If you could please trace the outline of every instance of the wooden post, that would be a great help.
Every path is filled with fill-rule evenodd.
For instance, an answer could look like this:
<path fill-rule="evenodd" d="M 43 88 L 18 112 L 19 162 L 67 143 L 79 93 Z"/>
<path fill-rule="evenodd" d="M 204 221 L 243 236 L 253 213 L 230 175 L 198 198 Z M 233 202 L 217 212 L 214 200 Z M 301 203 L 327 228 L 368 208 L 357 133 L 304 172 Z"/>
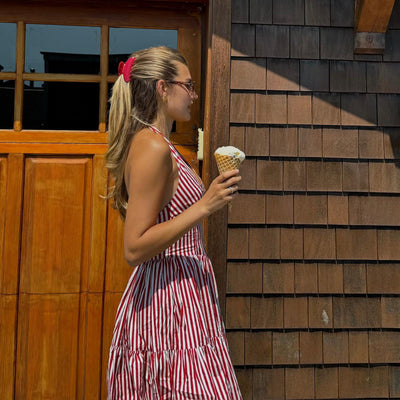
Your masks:
<path fill-rule="evenodd" d="M 210 32 L 209 53 L 210 61 L 208 74 L 210 81 L 208 87 L 210 95 L 209 100 L 209 110 L 206 114 L 207 118 L 206 125 L 208 129 L 205 151 L 209 156 L 207 160 L 209 175 L 207 181 L 212 181 L 218 174 L 216 164 L 212 156 L 215 149 L 220 146 L 229 144 L 229 126 L 230 116 L 229 112 L 230 98 L 230 66 L 231 40 L 231 0 L 211 0 L 209 8 L 209 22 Z M 226 269 L 227 227 L 227 207 L 210 216 L 208 223 L 208 252 L 213 264 L 217 283 L 222 314 L 225 315 Z"/>

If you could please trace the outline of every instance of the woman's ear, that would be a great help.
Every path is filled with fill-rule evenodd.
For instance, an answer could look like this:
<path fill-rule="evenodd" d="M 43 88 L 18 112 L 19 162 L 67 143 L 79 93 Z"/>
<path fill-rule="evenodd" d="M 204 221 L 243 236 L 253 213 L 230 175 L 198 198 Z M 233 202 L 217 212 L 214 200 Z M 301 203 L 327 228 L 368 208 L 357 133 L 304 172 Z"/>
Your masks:
<path fill-rule="evenodd" d="M 163 79 L 162 81 L 161 79 L 157 81 L 157 91 L 161 98 L 165 98 L 167 94 L 167 84 Z"/>

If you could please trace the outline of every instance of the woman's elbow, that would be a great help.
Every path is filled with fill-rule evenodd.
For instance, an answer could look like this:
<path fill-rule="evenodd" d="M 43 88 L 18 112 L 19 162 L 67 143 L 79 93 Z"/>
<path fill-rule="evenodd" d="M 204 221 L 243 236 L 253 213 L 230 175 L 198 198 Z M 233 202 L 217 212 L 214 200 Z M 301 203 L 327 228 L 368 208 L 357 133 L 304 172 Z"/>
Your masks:
<path fill-rule="evenodd" d="M 124 255 L 125 259 L 130 266 L 134 267 L 138 265 L 142 262 L 141 257 L 137 249 L 131 248 L 129 248 L 125 246 L 124 251 Z"/>

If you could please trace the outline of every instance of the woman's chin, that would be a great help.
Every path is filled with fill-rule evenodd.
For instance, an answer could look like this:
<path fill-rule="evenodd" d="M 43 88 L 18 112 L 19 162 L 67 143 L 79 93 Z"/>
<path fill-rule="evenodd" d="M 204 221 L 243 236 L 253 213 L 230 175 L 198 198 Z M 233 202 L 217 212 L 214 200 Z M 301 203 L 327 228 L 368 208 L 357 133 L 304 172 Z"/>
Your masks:
<path fill-rule="evenodd" d="M 178 122 L 187 122 L 191 120 L 191 118 L 190 111 L 188 114 L 179 118 L 174 119 Z"/>
<path fill-rule="evenodd" d="M 191 110 L 187 108 L 186 112 L 182 112 L 182 111 L 178 113 L 175 113 L 169 117 L 173 120 L 177 122 L 187 122 L 191 120 Z"/>

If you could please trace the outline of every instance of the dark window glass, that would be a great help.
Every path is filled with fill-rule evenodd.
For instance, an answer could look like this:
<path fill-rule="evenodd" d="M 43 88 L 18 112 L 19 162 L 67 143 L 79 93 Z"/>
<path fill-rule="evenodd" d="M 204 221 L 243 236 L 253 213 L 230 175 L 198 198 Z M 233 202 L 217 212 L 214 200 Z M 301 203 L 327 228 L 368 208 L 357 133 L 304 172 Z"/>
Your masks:
<path fill-rule="evenodd" d="M 16 54 L 16 24 L 12 23 L 0 23 L 0 71 L 15 72 Z"/>
<path fill-rule="evenodd" d="M 130 28 L 110 28 L 109 37 L 109 74 L 116 75 L 118 71 L 118 65 L 120 61 L 125 61 L 129 55 L 138 50 L 161 45 L 177 49 L 177 30 L 138 29 Z"/>
<path fill-rule="evenodd" d="M 52 82 L 34 82 L 24 81 L 24 98 L 23 125 L 24 129 L 43 129 L 66 130 L 98 130 L 99 118 L 99 83 Z"/>
<path fill-rule="evenodd" d="M 13 129 L 14 111 L 14 105 L 15 81 L 8 81 L 0 80 L 0 129 Z"/>
<path fill-rule="evenodd" d="M 48 73 L 66 73 L 89 74 L 99 74 L 100 68 L 100 27 L 94 27 L 62 26 L 52 25 L 48 25 L 26 24 L 26 31 L 25 62 L 25 72 Z"/>

